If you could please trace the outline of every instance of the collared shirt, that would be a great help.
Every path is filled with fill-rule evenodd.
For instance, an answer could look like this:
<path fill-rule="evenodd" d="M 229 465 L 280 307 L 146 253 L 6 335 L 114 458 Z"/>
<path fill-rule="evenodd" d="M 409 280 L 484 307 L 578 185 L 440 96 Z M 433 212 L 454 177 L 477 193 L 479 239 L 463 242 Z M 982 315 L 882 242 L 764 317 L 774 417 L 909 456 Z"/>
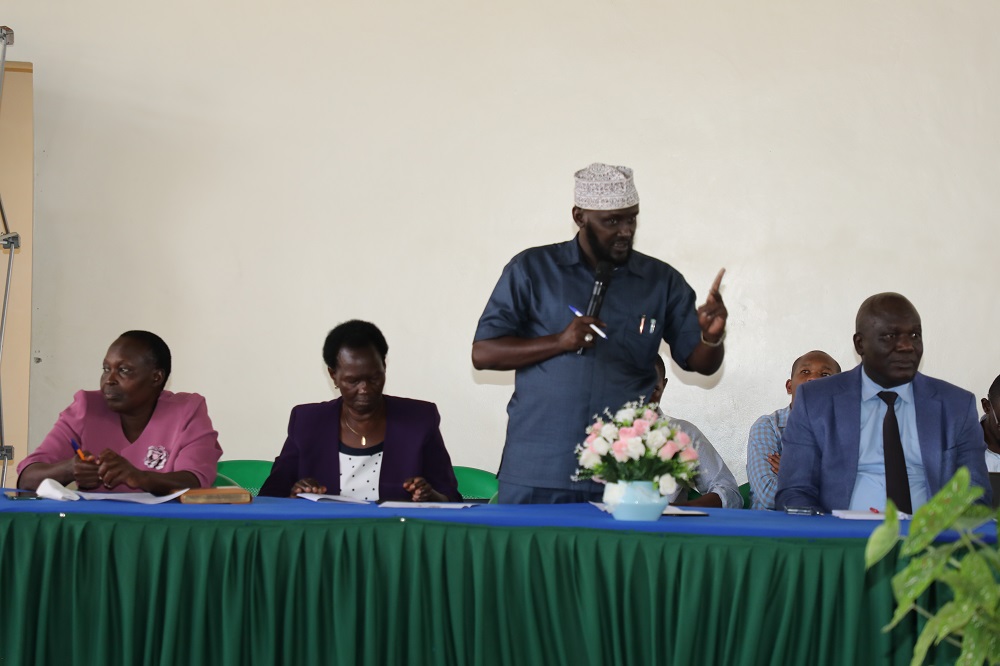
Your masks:
<path fill-rule="evenodd" d="M 900 432 L 910 489 L 912 507 L 914 511 L 928 501 L 928 487 L 918 438 L 912 382 L 886 389 L 878 385 L 861 370 L 861 424 L 859 458 L 857 476 L 849 509 L 866 511 L 870 508 L 884 510 L 886 501 L 886 480 L 882 429 L 887 406 L 877 393 L 888 390 L 898 394 L 894 407 Z"/>
<path fill-rule="evenodd" d="M 713 492 L 720 497 L 723 508 L 743 509 L 743 500 L 736 480 L 719 453 L 703 433 L 698 428 L 688 421 L 667 416 L 672 427 L 679 428 L 691 437 L 692 445 L 699 455 L 695 488 L 702 496 Z M 686 489 L 679 488 L 670 498 L 671 504 L 682 491 L 687 493 Z"/>
<path fill-rule="evenodd" d="M 670 345 L 673 358 L 683 367 L 700 340 L 693 290 L 676 270 L 663 262 L 632 250 L 626 264 L 616 268 L 608 286 L 599 318 L 607 324 L 608 341 L 598 338 L 595 346 L 580 354 L 570 351 L 516 371 L 514 392 L 507 408 L 509 419 L 499 478 L 510 483 L 545 488 L 583 488 L 586 484 L 570 480 L 578 467 L 574 447 L 585 439 L 585 429 L 595 415 L 607 409 L 614 412 L 626 402 L 651 395 L 656 383 L 654 360 L 662 339 Z M 561 333 L 574 317 L 569 305 L 585 311 L 594 285 L 595 273 L 584 261 L 576 238 L 566 242 L 530 249 L 515 256 L 505 268 L 478 323 L 475 341 L 511 336 L 529 339 Z M 591 484 L 596 492 L 601 486 Z"/>
<path fill-rule="evenodd" d="M 748 478 L 751 488 L 752 509 L 773 509 L 777 485 L 777 475 L 773 471 L 767 459 L 768 455 L 781 453 L 781 442 L 782 434 L 787 423 L 790 407 L 786 406 L 770 414 L 759 417 L 750 429 L 747 451 L 747 468 Z"/>

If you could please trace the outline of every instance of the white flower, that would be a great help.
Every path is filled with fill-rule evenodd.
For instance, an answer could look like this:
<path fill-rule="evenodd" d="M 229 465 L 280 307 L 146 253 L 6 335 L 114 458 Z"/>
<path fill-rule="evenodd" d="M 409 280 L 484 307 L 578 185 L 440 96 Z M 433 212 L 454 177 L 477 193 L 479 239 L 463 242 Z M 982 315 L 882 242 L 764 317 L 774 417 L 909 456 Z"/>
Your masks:
<path fill-rule="evenodd" d="M 653 430 L 647 434 L 647 445 L 651 450 L 656 451 L 660 449 L 667 440 L 667 435 L 669 431 L 665 432 L 662 430 Z"/>
<path fill-rule="evenodd" d="M 646 450 L 641 437 L 633 437 L 626 441 L 628 456 L 635 461 L 642 457 Z"/>
<path fill-rule="evenodd" d="M 624 492 L 624 486 L 620 483 L 616 483 L 612 484 L 607 484 L 603 494 L 603 502 L 607 505 L 615 505 L 620 503 Z"/>
<path fill-rule="evenodd" d="M 590 448 L 587 448 L 580 454 L 579 461 L 580 466 L 586 469 L 594 469 L 601 461 L 601 456 Z"/>
<path fill-rule="evenodd" d="M 606 424 L 601 430 L 601 437 L 608 442 L 612 442 L 618 440 L 618 428 L 613 424 Z"/>
<path fill-rule="evenodd" d="M 668 474 L 665 474 L 659 478 L 659 490 L 661 495 L 670 496 L 677 492 L 678 485 L 674 477 Z"/>
<path fill-rule="evenodd" d="M 597 455 L 602 456 L 606 455 L 610 450 L 610 442 L 602 437 L 599 437 L 590 444 L 590 449 L 594 451 Z"/>
<path fill-rule="evenodd" d="M 618 423 L 630 424 L 634 421 L 636 410 L 632 407 L 626 407 L 619 410 L 614 416 L 614 421 Z"/>

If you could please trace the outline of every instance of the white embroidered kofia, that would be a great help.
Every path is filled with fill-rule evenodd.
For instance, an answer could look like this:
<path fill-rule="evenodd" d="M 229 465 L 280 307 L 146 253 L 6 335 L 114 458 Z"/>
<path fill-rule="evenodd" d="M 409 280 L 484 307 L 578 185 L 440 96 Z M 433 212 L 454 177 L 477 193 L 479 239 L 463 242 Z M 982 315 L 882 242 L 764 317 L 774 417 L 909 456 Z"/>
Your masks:
<path fill-rule="evenodd" d="M 168 458 L 168 453 L 164 446 L 149 446 L 144 463 L 148 468 L 159 470 L 163 468 Z"/>

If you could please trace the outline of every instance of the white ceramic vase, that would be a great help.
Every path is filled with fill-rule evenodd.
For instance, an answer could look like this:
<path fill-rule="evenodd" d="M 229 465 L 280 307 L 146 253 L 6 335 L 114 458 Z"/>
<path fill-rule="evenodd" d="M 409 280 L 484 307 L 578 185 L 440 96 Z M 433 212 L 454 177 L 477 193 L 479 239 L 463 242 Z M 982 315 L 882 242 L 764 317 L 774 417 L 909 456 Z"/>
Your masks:
<path fill-rule="evenodd" d="M 603 497 L 603 501 L 606 507 L 615 519 L 627 521 L 654 521 L 658 519 L 669 502 L 669 498 L 661 495 L 652 481 L 619 481 L 613 484 L 606 485 Z"/>

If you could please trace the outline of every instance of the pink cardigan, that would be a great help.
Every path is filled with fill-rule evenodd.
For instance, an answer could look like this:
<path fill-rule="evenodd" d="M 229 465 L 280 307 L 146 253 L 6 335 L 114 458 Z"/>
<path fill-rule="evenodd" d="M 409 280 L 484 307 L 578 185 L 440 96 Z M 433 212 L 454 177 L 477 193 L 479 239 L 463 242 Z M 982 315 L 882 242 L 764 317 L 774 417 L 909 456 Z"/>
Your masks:
<path fill-rule="evenodd" d="M 188 471 L 196 476 L 203 487 L 210 487 L 216 476 L 216 464 L 222 453 L 216 432 L 208 415 L 205 399 L 198 394 L 163 391 L 158 400 L 150 421 L 135 442 L 131 443 L 124 436 L 119 415 L 109 409 L 100 391 L 77 391 L 72 404 L 61 413 L 55 425 L 37 449 L 25 458 L 16 468 L 19 474 L 28 466 L 36 462 L 57 463 L 75 455 L 69 440 L 74 438 L 84 449 L 98 456 L 105 448 L 115 451 L 140 470 L 147 469 L 162 472 Z M 113 492 L 137 492 L 123 484 L 112 489 Z"/>

